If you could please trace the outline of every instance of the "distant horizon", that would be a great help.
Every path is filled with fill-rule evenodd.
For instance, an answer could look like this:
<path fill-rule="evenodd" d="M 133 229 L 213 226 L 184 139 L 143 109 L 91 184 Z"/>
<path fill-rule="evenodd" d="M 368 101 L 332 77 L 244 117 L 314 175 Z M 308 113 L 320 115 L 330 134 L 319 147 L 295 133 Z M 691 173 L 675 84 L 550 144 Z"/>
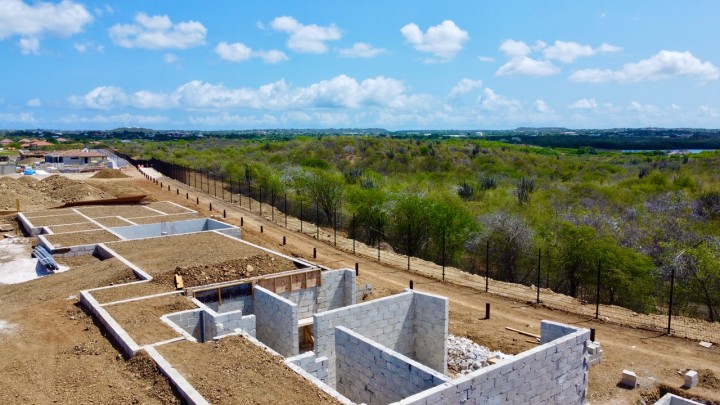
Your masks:
<path fill-rule="evenodd" d="M 24 129 L 107 130 L 119 127 L 188 128 L 192 130 L 248 130 L 256 128 L 385 128 L 389 130 L 467 128 L 568 127 L 577 129 L 626 128 L 720 128 L 720 50 L 711 39 L 720 37 L 720 2 L 701 2 L 694 7 L 672 0 L 648 2 L 581 2 L 562 0 L 550 3 L 458 0 L 451 2 L 406 0 L 339 3 L 327 0 L 306 3 L 271 0 L 251 5 L 231 0 L 218 0 L 209 5 L 192 2 L 99 1 L 85 0 L 1 0 L 0 9 L 0 74 L 5 79 L 0 90 L 0 127 Z"/>
<path fill-rule="evenodd" d="M 430 132 L 434 131 L 453 132 L 473 132 L 496 131 L 540 130 L 595 131 L 643 130 L 712 131 L 716 131 L 720 132 L 720 128 L 688 127 L 631 127 L 585 128 L 578 128 L 558 126 L 544 127 L 526 127 L 520 126 L 515 128 L 503 129 L 479 128 L 422 128 L 390 129 L 374 127 L 331 127 L 315 128 L 311 127 L 283 128 L 249 128 L 245 129 L 237 128 L 222 129 L 180 128 L 169 128 L 165 129 L 161 128 L 143 127 L 119 127 L 107 129 L 92 128 L 84 129 L 58 128 L 8 128 L 0 129 L 0 132 L 21 131 L 34 131 L 55 132 L 59 131 L 82 132 L 90 132 L 94 131 L 105 132 L 109 132 L 121 130 L 142 130 L 164 132 L 224 132 L 283 131 L 352 131 L 356 130 L 365 131 L 369 131 L 373 130 L 391 132 Z"/>

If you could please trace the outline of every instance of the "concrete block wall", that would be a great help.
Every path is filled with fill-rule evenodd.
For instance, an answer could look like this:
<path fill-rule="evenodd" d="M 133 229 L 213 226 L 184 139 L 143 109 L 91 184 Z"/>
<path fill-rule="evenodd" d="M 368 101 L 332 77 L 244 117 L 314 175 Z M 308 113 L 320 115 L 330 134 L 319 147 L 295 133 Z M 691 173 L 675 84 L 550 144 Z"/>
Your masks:
<path fill-rule="evenodd" d="M 342 269 L 344 270 L 325 271 L 321 273 L 321 286 L 281 293 L 277 294 L 298 305 L 298 313 L 299 319 L 310 318 L 314 313 L 322 312 L 347 306 L 355 303 L 355 276 L 354 271 Z"/>
<path fill-rule="evenodd" d="M 298 309 L 297 305 L 290 301 L 259 286 L 254 286 L 254 311 L 256 319 L 256 338 L 284 357 L 290 357 L 299 354 Z"/>
<path fill-rule="evenodd" d="M 370 405 L 391 403 L 449 381 L 449 377 L 443 375 L 419 363 L 370 340 L 346 328 L 339 326 L 335 328 L 336 374 L 336 390 L 342 395 L 358 403 L 365 403 Z"/>
<path fill-rule="evenodd" d="M 295 365 L 301 368 L 309 374 L 326 384 L 328 383 L 328 363 L 329 361 L 327 357 L 316 357 L 314 352 L 310 351 L 297 356 L 286 359 L 286 363 Z"/>
<path fill-rule="evenodd" d="M 357 333 L 380 344 L 411 358 L 414 358 L 413 320 L 415 314 L 412 310 L 413 292 L 406 292 L 371 301 L 333 310 L 328 311 L 314 315 L 313 334 L 315 340 L 314 351 L 317 356 L 324 356 L 330 359 L 328 374 L 329 374 L 329 385 L 334 386 L 335 382 L 335 326 L 344 326 Z"/>
<path fill-rule="evenodd" d="M 443 374 L 447 374 L 447 346 L 449 314 L 449 302 L 447 298 L 424 293 L 415 292 L 413 296 L 414 322 L 414 351 L 416 360 Z"/>
<path fill-rule="evenodd" d="M 403 405 L 416 404 L 500 403 L 511 404 L 545 403 L 572 404 L 585 404 L 588 384 L 588 364 L 585 358 L 590 331 L 548 321 L 542 321 L 542 345 L 517 355 L 512 359 L 487 367 L 439 386 L 414 395 L 398 402 Z M 555 340 L 548 339 L 555 336 Z"/>
<path fill-rule="evenodd" d="M 203 316 L 203 309 L 196 309 L 194 310 L 182 311 L 180 312 L 164 315 L 165 319 L 172 323 L 194 338 L 197 342 L 202 342 L 204 336 L 202 328 L 204 325 L 200 322 Z"/>

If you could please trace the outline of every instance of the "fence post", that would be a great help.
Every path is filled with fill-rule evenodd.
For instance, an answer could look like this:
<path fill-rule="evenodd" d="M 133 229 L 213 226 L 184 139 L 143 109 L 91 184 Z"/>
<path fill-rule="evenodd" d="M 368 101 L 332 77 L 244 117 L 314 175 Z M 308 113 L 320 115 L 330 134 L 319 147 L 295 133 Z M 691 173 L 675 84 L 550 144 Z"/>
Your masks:
<path fill-rule="evenodd" d="M 536 304 L 540 304 L 540 292 L 541 272 L 541 249 L 538 249 L 538 253 L 537 274 L 537 291 Z"/>
<path fill-rule="evenodd" d="M 410 224 L 408 224 L 407 233 L 407 268 L 409 272 L 411 268 L 410 258 L 411 254 L 411 248 L 410 237 L 411 229 Z"/>
<path fill-rule="evenodd" d="M 356 230 L 355 215 L 353 212 L 352 217 L 352 244 L 353 254 L 355 254 L 356 250 L 355 244 L 356 242 Z"/>
<path fill-rule="evenodd" d="M 337 218 L 338 214 L 336 211 L 333 216 L 334 222 L 333 220 L 334 230 L 334 246 L 337 246 Z"/>
<path fill-rule="evenodd" d="M 221 196 L 224 201 L 224 192 L 225 188 L 224 179 L 224 173 L 221 173 Z"/>
<path fill-rule="evenodd" d="M 274 189 L 275 188 L 271 189 L 271 221 L 274 222 L 275 201 L 275 196 Z"/>
<path fill-rule="evenodd" d="M 490 241 L 488 240 L 486 244 L 486 256 L 485 283 L 485 292 L 488 292 L 489 288 L 489 259 Z"/>
<path fill-rule="evenodd" d="M 316 237 L 319 241 L 319 205 L 317 199 L 316 201 L 316 225 Z"/>
<path fill-rule="evenodd" d="M 286 229 L 287 227 L 287 212 L 288 214 L 287 205 L 287 193 L 284 193 L 284 208 L 285 224 Z"/>
<path fill-rule="evenodd" d="M 445 277 L 446 257 L 446 227 L 443 227 L 442 251 L 442 280 L 445 281 Z"/>
<path fill-rule="evenodd" d="M 214 196 L 217 197 L 217 188 L 216 173 L 217 172 L 213 171 L 213 182 L 214 192 Z"/>
<path fill-rule="evenodd" d="M 600 298 L 601 276 L 601 259 L 599 259 L 598 262 L 597 280 L 596 293 L 596 310 L 595 319 L 599 319 L 599 310 Z"/>
<path fill-rule="evenodd" d="M 262 186 L 260 186 L 259 189 L 259 211 L 261 217 L 262 215 Z"/>
<path fill-rule="evenodd" d="M 300 232 L 303 233 L 303 201 L 304 200 L 300 199 Z"/>
<path fill-rule="evenodd" d="M 669 336 L 671 333 L 671 324 L 672 312 L 673 304 L 674 282 L 676 265 L 674 263 L 672 268 L 671 275 L 671 282 L 670 293 L 669 302 L 668 319 L 668 323 L 667 332 Z"/>

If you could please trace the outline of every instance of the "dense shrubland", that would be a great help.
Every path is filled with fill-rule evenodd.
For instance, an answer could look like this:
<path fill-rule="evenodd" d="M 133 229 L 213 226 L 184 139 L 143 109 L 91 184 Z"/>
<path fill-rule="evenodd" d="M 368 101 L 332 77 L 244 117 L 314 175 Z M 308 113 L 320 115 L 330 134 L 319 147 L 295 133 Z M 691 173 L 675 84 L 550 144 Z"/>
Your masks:
<path fill-rule="evenodd" d="M 488 241 L 490 245 L 490 274 L 497 279 L 528 284 L 535 283 L 538 249 L 543 253 L 541 284 L 563 293 L 589 300 L 594 299 L 598 265 L 602 267 L 601 301 L 645 312 L 655 312 L 666 306 L 671 272 L 677 274 L 675 299 L 677 312 L 718 321 L 720 302 L 720 155 L 708 152 L 690 156 L 655 153 L 630 154 L 584 149 L 555 149 L 469 140 L 419 140 L 366 137 L 300 137 L 287 141 L 252 141 L 211 139 L 164 142 L 140 141 L 118 145 L 119 150 L 142 159 L 154 158 L 194 168 L 224 173 L 227 179 L 315 204 L 329 225 L 341 218 L 349 235 L 352 228 L 356 238 L 371 244 L 388 243 L 395 251 L 461 267 L 467 271 L 484 273 Z"/>

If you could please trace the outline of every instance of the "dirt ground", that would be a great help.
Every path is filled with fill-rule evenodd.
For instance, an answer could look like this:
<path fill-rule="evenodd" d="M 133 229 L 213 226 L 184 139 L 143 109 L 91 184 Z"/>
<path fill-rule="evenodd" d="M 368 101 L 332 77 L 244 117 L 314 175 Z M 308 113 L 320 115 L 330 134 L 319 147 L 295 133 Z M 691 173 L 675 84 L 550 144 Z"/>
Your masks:
<path fill-rule="evenodd" d="M 127 179 L 93 180 L 88 183 L 100 190 L 149 194 L 151 201 L 172 201 L 199 211 L 206 216 L 219 216 L 227 209 L 228 222 L 238 225 L 244 217 L 243 238 L 256 244 L 334 268 L 353 268 L 356 261 L 360 266 L 360 283 L 373 283 L 375 293 L 369 299 L 401 291 L 412 278 L 416 289 L 446 296 L 450 299 L 450 333 L 465 336 L 480 344 L 509 353 L 515 353 L 536 346 L 526 337 L 505 329 L 506 326 L 539 334 L 540 320 L 547 319 L 595 329 L 605 351 L 605 360 L 590 369 L 589 403 L 632 404 L 667 387 L 720 404 L 720 391 L 715 382 L 720 374 L 720 349 L 717 344 L 708 349 L 702 347 L 695 341 L 670 337 L 658 333 L 595 321 L 589 317 L 532 305 L 457 284 L 444 283 L 435 279 L 408 272 L 399 265 L 394 266 L 334 248 L 309 236 L 288 230 L 234 205 L 204 195 L 175 182 L 163 179 L 172 185 L 172 190 L 161 189 L 135 171 L 125 171 L 133 177 Z M 0 287 L 0 326 L 0 339 L 0 400 L 17 403 L 77 403 L 168 403 L 169 387 L 164 379 L 144 379 L 141 372 L 123 359 L 97 326 L 76 305 L 77 299 L 72 297 L 81 289 L 116 283 L 131 277 L 126 268 L 100 272 L 92 268 L 99 263 L 78 264 L 70 271 L 23 284 Z M 171 276 L 177 267 L 219 263 L 244 255 L 237 252 L 203 251 L 204 242 L 193 242 L 190 252 L 158 246 L 163 252 L 178 257 L 172 266 L 163 265 L 154 257 L 138 257 L 141 267 Z M 304 385 L 285 384 L 274 389 L 268 387 L 282 379 L 259 375 L 257 382 L 244 384 L 245 379 L 234 382 L 253 403 L 276 403 L 277 398 L 269 399 L 267 393 L 301 390 L 297 395 L 310 398 L 313 404 L 319 401 L 305 393 Z M 210 379 L 199 383 L 198 389 L 213 402 L 240 403 L 241 399 L 217 390 Z M 678 389 L 683 382 L 682 372 L 688 369 L 700 370 L 704 383 L 688 392 Z M 618 385 L 623 368 L 634 371 L 639 375 L 642 387 L 634 390 L 621 389 Z M 212 368 L 232 380 L 232 356 L 223 348 L 217 349 L 219 366 Z M 178 368 L 186 367 L 192 374 L 192 365 L 208 363 L 206 344 L 192 349 L 201 351 L 192 363 L 177 359 Z M 184 354 L 179 343 L 164 348 L 170 358 L 173 348 Z M 492 315 L 490 320 L 485 320 L 485 303 L 491 303 Z M 132 256 L 134 250 L 129 247 L 120 254 Z M 52 207 L 53 201 L 47 201 L 37 209 Z M 213 203 L 214 212 L 207 211 L 209 201 Z M 312 259 L 313 248 L 317 248 L 318 258 Z M 281 246 L 282 236 L 287 236 L 287 245 Z M 200 198 L 200 205 L 194 203 L 196 195 Z M 413 268 L 424 265 L 413 261 Z M 115 242 L 114 246 L 130 242 Z M 254 358 L 242 361 L 261 361 Z"/>
<path fill-rule="evenodd" d="M 164 404 L 178 402 L 167 380 L 154 369 L 135 362 L 126 362 L 104 333 L 83 310 L 78 304 L 77 295 L 79 290 L 130 281 L 132 273 L 125 266 L 117 266 L 114 260 L 101 261 L 88 257 L 58 260 L 63 264 L 73 266 L 73 270 L 18 285 L 0 285 L 0 325 L 6 325 L 0 328 L 0 403 L 46 404 L 57 403 L 100 404 L 123 403 Z"/>
<path fill-rule="evenodd" d="M 222 281 L 232 280 L 232 274 L 256 274 L 262 270 L 263 274 L 291 270 L 295 268 L 291 261 L 270 255 L 259 249 L 214 233 L 200 233 L 141 240 L 110 243 L 109 247 L 153 276 L 157 282 L 170 286 L 174 286 L 174 273 L 182 274 L 187 287 Z M 253 271 L 248 271 L 247 265 L 252 265 Z M 159 256 L 157 252 L 164 252 Z M 168 261 L 167 256 L 173 259 Z"/>
<path fill-rule="evenodd" d="M 218 341 L 201 344 L 185 341 L 156 347 L 158 351 L 208 400 L 214 404 L 295 404 L 299 405 L 334 404 L 338 402 L 315 386 L 301 377 L 284 365 L 282 359 L 260 350 L 245 338 L 238 336 L 232 336 Z"/>
<path fill-rule="evenodd" d="M 171 295 L 108 306 L 104 307 L 127 333 L 140 345 L 150 344 L 178 337 L 177 333 L 169 326 L 160 320 L 161 315 L 196 308 L 185 296 Z"/>

